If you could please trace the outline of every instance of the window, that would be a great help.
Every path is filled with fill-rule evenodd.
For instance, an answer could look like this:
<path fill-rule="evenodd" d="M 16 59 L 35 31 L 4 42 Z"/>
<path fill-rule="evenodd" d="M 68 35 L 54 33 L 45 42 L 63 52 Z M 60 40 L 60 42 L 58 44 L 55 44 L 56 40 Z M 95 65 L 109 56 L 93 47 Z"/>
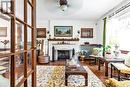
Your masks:
<path fill-rule="evenodd" d="M 115 44 L 119 45 L 120 49 L 122 50 L 126 50 L 130 51 L 130 45 L 129 47 L 130 41 L 130 40 L 127 39 L 130 37 L 130 13 L 126 13 L 128 14 L 125 14 L 119 17 L 113 18 L 110 20 L 108 20 L 107 25 L 107 44 L 115 45 Z"/>

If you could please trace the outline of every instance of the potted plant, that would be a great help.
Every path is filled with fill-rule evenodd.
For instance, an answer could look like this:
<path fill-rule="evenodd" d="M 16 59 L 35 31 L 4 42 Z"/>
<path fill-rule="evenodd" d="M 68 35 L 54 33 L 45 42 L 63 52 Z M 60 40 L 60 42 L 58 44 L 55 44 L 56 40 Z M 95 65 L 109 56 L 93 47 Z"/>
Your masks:
<path fill-rule="evenodd" d="M 86 51 L 82 50 L 78 52 L 79 57 L 83 63 L 84 60 Z"/>
<path fill-rule="evenodd" d="M 92 53 L 93 55 L 97 56 L 101 56 L 103 51 L 103 49 L 101 48 L 95 47 L 97 48 L 93 48 Z"/>
<path fill-rule="evenodd" d="M 106 45 L 104 49 L 106 55 L 107 54 L 111 54 L 111 46 L 110 45 Z"/>

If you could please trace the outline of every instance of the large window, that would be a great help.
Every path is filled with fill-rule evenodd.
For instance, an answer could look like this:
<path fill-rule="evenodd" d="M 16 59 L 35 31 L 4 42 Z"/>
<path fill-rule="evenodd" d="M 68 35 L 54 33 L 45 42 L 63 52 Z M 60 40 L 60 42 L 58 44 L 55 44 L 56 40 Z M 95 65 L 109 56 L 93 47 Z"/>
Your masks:
<path fill-rule="evenodd" d="M 107 25 L 107 44 L 109 44 L 113 45 L 113 46 L 117 44 L 117 46 L 118 44 L 121 50 L 126 50 L 130 51 L 130 40 L 127 39 L 130 37 L 130 13 L 126 13 L 128 14 L 125 14 L 121 16 L 118 17 L 114 17 L 110 20 L 108 20 Z"/>

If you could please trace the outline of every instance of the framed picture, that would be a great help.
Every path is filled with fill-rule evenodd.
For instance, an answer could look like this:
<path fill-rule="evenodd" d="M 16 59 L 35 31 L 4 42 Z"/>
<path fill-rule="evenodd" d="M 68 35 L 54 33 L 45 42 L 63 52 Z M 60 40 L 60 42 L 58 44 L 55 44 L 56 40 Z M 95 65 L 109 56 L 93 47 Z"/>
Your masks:
<path fill-rule="evenodd" d="M 0 27 L 0 37 L 7 37 L 7 27 Z"/>
<path fill-rule="evenodd" d="M 37 28 L 37 38 L 46 38 L 46 28 Z"/>
<path fill-rule="evenodd" d="M 81 38 L 93 38 L 93 28 L 81 28 Z"/>
<path fill-rule="evenodd" d="M 71 26 L 54 26 L 54 36 L 57 37 L 72 37 L 73 33 L 73 27 Z"/>

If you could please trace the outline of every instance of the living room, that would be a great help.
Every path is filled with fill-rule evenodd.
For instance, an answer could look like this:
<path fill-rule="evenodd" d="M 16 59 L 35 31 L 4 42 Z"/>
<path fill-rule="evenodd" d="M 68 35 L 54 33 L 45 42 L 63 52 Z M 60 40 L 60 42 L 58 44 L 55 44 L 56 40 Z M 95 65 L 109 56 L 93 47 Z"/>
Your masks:
<path fill-rule="evenodd" d="M 130 85 L 130 53 L 129 55 L 130 48 L 129 46 L 130 42 L 128 39 L 130 31 L 130 0 L 99 0 L 97 1 L 91 0 L 32 0 L 0 0 L 0 63 L 0 87 L 129 87 Z"/>

